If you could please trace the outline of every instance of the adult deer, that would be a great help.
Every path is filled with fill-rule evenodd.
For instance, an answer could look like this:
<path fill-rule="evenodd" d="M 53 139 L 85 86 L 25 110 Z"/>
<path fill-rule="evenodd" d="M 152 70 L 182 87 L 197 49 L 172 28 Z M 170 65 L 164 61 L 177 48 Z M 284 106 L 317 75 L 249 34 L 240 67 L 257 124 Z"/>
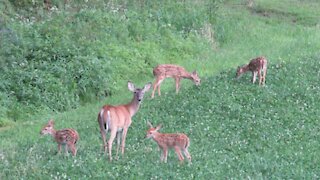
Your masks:
<path fill-rule="evenodd" d="M 159 96 L 161 95 L 160 88 L 161 84 L 165 78 L 174 78 L 175 80 L 176 89 L 176 93 L 178 93 L 180 88 L 180 82 L 181 78 L 184 78 L 192 80 L 197 86 L 200 85 L 200 81 L 201 81 L 196 71 L 194 71 L 191 73 L 187 72 L 183 67 L 177 65 L 167 64 L 157 65 L 153 70 L 153 73 L 156 79 L 153 85 L 153 89 L 152 93 L 151 98 L 154 98 L 154 95 L 157 88 L 158 88 L 158 92 Z"/>
<path fill-rule="evenodd" d="M 250 63 L 241 67 L 238 67 L 236 75 L 237 80 L 242 74 L 243 74 L 248 71 L 251 71 L 252 73 L 252 83 L 255 83 L 257 74 L 258 74 L 259 78 L 259 85 L 265 85 L 265 82 L 267 70 L 267 66 L 268 62 L 266 58 L 261 56 L 253 59 L 249 62 Z"/>
<path fill-rule="evenodd" d="M 76 144 L 79 139 L 79 136 L 77 131 L 73 129 L 67 128 L 68 129 L 55 130 L 54 127 L 54 122 L 53 120 L 49 120 L 49 121 L 41 130 L 40 134 L 43 135 L 50 134 L 55 140 L 58 144 L 58 153 L 62 152 L 61 151 L 61 146 L 64 145 L 65 147 L 65 153 L 68 154 L 68 147 L 72 152 L 73 156 L 76 156 L 77 151 Z"/>
<path fill-rule="evenodd" d="M 145 93 L 150 89 L 151 83 L 146 84 L 143 88 L 135 88 L 134 84 L 129 81 L 128 84 L 128 89 L 133 92 L 133 98 L 129 104 L 115 106 L 111 105 L 107 105 L 103 106 L 98 115 L 98 121 L 100 128 L 100 132 L 102 137 L 104 148 L 105 154 L 107 150 L 107 145 L 108 145 L 109 160 L 112 161 L 112 144 L 116 136 L 117 138 L 117 150 L 116 156 L 118 156 L 118 152 L 120 147 L 120 140 L 121 142 L 122 151 L 122 155 L 124 154 L 125 142 L 128 129 L 132 122 L 131 118 L 135 115 L 139 108 Z M 106 134 L 110 129 L 111 133 L 107 144 L 106 143 Z M 122 139 L 121 136 L 121 130 L 122 132 Z"/>
<path fill-rule="evenodd" d="M 191 156 L 188 151 L 188 148 L 190 144 L 190 141 L 186 134 L 181 133 L 167 134 L 159 133 L 158 131 L 161 127 L 161 125 L 158 125 L 158 126 L 154 128 L 150 122 L 147 122 L 149 127 L 149 130 L 147 131 L 146 138 L 151 138 L 157 143 L 159 147 L 162 151 L 162 154 L 160 158 L 161 161 L 167 162 L 168 150 L 170 148 L 174 148 L 175 151 L 181 163 L 182 161 L 183 163 L 184 157 L 181 152 L 181 150 L 188 159 L 190 163 L 191 161 Z"/>

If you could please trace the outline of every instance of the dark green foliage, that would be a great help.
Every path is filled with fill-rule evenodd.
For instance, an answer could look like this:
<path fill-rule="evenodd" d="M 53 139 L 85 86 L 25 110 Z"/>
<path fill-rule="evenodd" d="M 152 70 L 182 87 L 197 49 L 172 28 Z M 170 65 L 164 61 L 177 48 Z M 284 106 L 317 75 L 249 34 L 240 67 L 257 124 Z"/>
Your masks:
<path fill-rule="evenodd" d="M 62 28 L 64 21 L 58 18 L 41 24 L 30 24 L 31 27 L 22 25 L 23 28 L 20 32 L 20 36 L 13 31 L 3 43 L 3 48 L 1 52 L 2 60 L 2 64 L 1 68 L 2 72 L 1 80 L 3 83 L 0 88 L 2 92 L 6 92 L 9 97 L 13 97 L 19 103 L 23 105 L 38 107 L 42 106 L 57 110 L 64 110 L 78 106 L 80 100 L 84 100 L 86 96 L 95 95 L 98 97 L 107 91 L 108 72 L 110 73 L 107 57 L 101 57 L 89 54 L 86 47 L 91 46 L 90 41 L 81 42 L 81 35 L 72 37 L 71 31 L 68 27 Z"/>
<path fill-rule="evenodd" d="M 44 11 L 42 1 L 10 1 L 19 16 L 6 21 L 0 27 L 1 42 L 0 57 L 1 82 L 0 91 L 7 100 L 0 105 L 4 115 L 14 119 L 20 119 L 23 112 L 29 112 L 36 108 L 62 111 L 77 107 L 82 103 L 93 101 L 122 90 L 122 82 L 144 78 L 152 79 L 152 68 L 159 63 L 167 62 L 173 59 L 177 62 L 198 56 L 202 53 L 193 47 L 203 47 L 201 37 L 194 33 L 204 25 L 212 14 L 206 14 L 206 3 L 212 3 L 212 6 L 217 7 L 215 1 L 200 1 L 196 4 L 191 1 L 179 2 L 166 1 L 162 4 L 157 1 L 140 2 L 122 1 L 110 3 L 103 1 L 82 2 L 65 1 L 68 3 L 65 9 L 59 7 L 56 1 L 51 1 L 56 8 Z"/>

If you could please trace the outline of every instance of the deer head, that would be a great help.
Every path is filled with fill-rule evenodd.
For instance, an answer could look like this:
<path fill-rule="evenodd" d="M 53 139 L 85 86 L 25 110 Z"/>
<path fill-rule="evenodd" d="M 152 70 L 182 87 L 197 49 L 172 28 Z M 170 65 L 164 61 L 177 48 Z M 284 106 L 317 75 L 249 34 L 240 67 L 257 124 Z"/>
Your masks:
<path fill-rule="evenodd" d="M 54 125 L 54 121 L 53 120 L 49 120 L 48 124 L 42 128 L 40 133 L 41 135 L 52 134 L 53 133 Z"/>
<path fill-rule="evenodd" d="M 141 102 L 144 96 L 145 92 L 146 92 L 150 89 L 152 84 L 150 83 L 149 83 L 144 86 L 145 87 L 141 89 L 139 88 L 135 88 L 134 84 L 130 81 L 128 81 L 128 89 L 132 92 L 134 92 L 134 99 L 135 99 L 139 102 Z"/>
<path fill-rule="evenodd" d="M 158 132 L 158 130 L 162 129 L 161 128 L 161 125 L 158 125 L 155 129 L 149 121 L 147 123 L 149 127 L 149 130 L 148 130 L 146 135 L 145 138 L 150 138 L 154 137 L 154 134 Z"/>
<path fill-rule="evenodd" d="M 237 79 L 242 75 L 244 71 L 242 67 L 238 66 L 235 78 Z"/>
<path fill-rule="evenodd" d="M 193 81 L 195 84 L 195 85 L 199 86 L 201 82 L 200 78 L 199 77 L 197 72 L 195 71 L 194 70 L 191 74 L 191 77 Z"/>

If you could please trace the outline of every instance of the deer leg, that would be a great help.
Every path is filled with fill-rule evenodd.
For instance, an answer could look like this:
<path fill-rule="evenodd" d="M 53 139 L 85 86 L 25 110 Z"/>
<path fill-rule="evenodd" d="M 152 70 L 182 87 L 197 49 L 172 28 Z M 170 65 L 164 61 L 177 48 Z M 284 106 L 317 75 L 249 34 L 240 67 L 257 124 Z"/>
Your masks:
<path fill-rule="evenodd" d="M 164 162 L 167 163 L 167 162 L 168 149 L 167 148 L 163 148 L 163 150 Z"/>
<path fill-rule="evenodd" d="M 71 150 L 73 156 L 77 155 L 76 154 L 76 150 L 75 147 L 73 143 L 69 144 L 68 145 L 69 149 Z"/>
<path fill-rule="evenodd" d="M 255 83 L 256 79 L 257 72 L 252 72 L 252 83 Z"/>
<path fill-rule="evenodd" d="M 262 83 L 262 77 L 261 70 L 260 70 L 256 73 L 258 73 L 259 81 L 259 85 L 263 84 Z"/>
<path fill-rule="evenodd" d="M 109 160 L 112 161 L 112 144 L 116 136 L 117 130 L 117 128 L 115 127 L 111 129 L 111 133 L 110 137 L 108 141 L 108 146 L 109 156 Z"/>
<path fill-rule="evenodd" d="M 161 83 L 159 83 L 158 88 L 158 95 L 161 96 Z"/>
<path fill-rule="evenodd" d="M 181 163 L 184 159 L 184 158 L 179 147 L 176 146 L 175 149 L 176 154 L 177 154 L 180 161 Z"/>
<path fill-rule="evenodd" d="M 116 136 L 117 138 L 117 145 L 116 158 L 118 158 L 118 152 L 120 148 L 121 136 L 121 132 L 117 132 Z"/>
<path fill-rule="evenodd" d="M 265 85 L 266 78 L 267 68 L 267 64 L 265 64 L 265 66 L 263 68 L 263 85 Z"/>
<path fill-rule="evenodd" d="M 69 144 L 65 144 L 64 147 L 66 156 L 67 154 L 68 156 L 68 148 Z"/>
<path fill-rule="evenodd" d="M 164 150 L 160 147 L 159 146 L 160 150 L 160 159 L 162 163 L 164 160 Z"/>
<path fill-rule="evenodd" d="M 122 145 L 121 143 L 122 151 L 122 156 L 124 154 L 125 144 L 126 137 L 128 128 L 126 127 L 123 128 L 122 141 Z"/>
<path fill-rule="evenodd" d="M 61 144 L 58 144 L 58 154 L 60 154 L 61 150 Z"/>
<path fill-rule="evenodd" d="M 77 149 L 75 144 L 72 145 L 73 149 L 73 154 L 75 157 L 77 153 Z"/>
<path fill-rule="evenodd" d="M 189 153 L 187 148 L 183 149 L 184 156 L 185 155 L 188 159 L 190 163 L 191 161 L 191 157 L 190 153 Z"/>
<path fill-rule="evenodd" d="M 265 76 L 266 78 L 265 74 L 265 70 L 263 71 L 262 80 L 262 84 L 264 87 L 265 83 Z"/>
<path fill-rule="evenodd" d="M 107 148 L 106 137 L 107 131 L 105 131 L 105 130 L 100 128 L 101 138 L 102 136 L 104 150 L 104 154 L 106 154 Z"/>
<path fill-rule="evenodd" d="M 107 148 L 106 140 L 106 136 L 108 131 L 108 124 L 107 126 L 106 121 L 105 123 L 102 116 L 101 118 L 99 113 L 98 118 L 98 120 L 100 128 L 100 131 L 103 143 L 104 150 L 104 154 L 106 154 Z"/>
<path fill-rule="evenodd" d="M 161 89 L 160 91 L 161 87 L 160 89 L 161 85 L 161 83 L 162 83 L 164 79 L 162 78 L 158 80 L 158 87 L 157 85 L 158 89 L 158 95 L 161 96 Z"/>
<path fill-rule="evenodd" d="M 162 78 L 158 77 L 157 77 L 153 85 L 153 89 L 152 93 L 151 98 L 154 98 L 154 96 L 157 86 L 158 88 L 158 93 L 160 97 L 160 91 L 159 87 L 163 80 Z"/>
<path fill-rule="evenodd" d="M 156 81 L 153 85 L 153 90 L 151 96 L 151 98 L 154 98 L 154 94 L 156 89 Z"/>
<path fill-rule="evenodd" d="M 177 94 L 179 92 L 180 86 L 180 78 L 175 78 L 176 92 Z"/>

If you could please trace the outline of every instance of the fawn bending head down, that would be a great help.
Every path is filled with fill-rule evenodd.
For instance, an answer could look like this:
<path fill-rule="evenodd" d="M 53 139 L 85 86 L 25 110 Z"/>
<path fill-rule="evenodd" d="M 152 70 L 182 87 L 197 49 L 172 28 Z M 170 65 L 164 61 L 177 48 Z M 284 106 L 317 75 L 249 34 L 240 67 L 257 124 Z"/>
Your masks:
<path fill-rule="evenodd" d="M 258 57 L 253 59 L 249 62 L 250 63 L 238 68 L 236 74 L 236 79 L 240 78 L 240 76 L 248 71 L 251 71 L 252 73 L 252 83 L 255 83 L 257 74 L 258 74 L 259 80 L 259 85 L 265 85 L 266 74 L 267 70 L 267 64 L 268 62 L 266 58 L 264 57 Z"/>
<path fill-rule="evenodd" d="M 158 127 L 153 127 L 150 122 L 148 122 L 149 130 L 147 131 L 146 138 L 151 138 L 157 143 L 159 147 L 162 151 L 162 154 L 160 158 L 161 161 L 167 162 L 168 150 L 169 148 L 173 148 L 175 151 L 181 163 L 182 161 L 183 163 L 184 157 L 181 152 L 181 150 L 188 159 L 190 163 L 191 161 L 191 156 L 188 151 L 188 148 L 190 144 L 190 141 L 186 134 L 180 133 L 169 134 L 159 133 L 158 131 L 161 127 L 161 125 L 156 126 Z"/>
<path fill-rule="evenodd" d="M 49 120 L 49 121 L 41 130 L 40 134 L 42 135 L 46 135 L 48 134 L 52 136 L 58 144 L 58 151 L 60 154 L 62 145 L 65 146 L 65 153 L 68 154 L 68 147 L 72 152 L 73 156 L 76 156 L 77 151 L 76 144 L 79 139 L 79 136 L 76 130 L 72 129 L 68 129 L 56 130 L 54 128 L 54 122 L 53 120 Z"/>
<path fill-rule="evenodd" d="M 190 75 L 190 76 L 192 80 L 196 86 L 199 86 L 201 82 L 201 79 L 200 79 L 198 74 L 197 71 L 193 71 Z"/>
<path fill-rule="evenodd" d="M 154 95 L 157 88 L 158 88 L 158 93 L 159 97 L 161 95 L 160 88 L 162 82 L 167 78 L 173 78 L 175 81 L 176 89 L 176 93 L 178 93 L 180 88 L 180 83 L 181 79 L 188 79 L 192 80 L 195 84 L 197 86 L 199 86 L 201 81 L 196 71 L 194 71 L 191 73 L 190 73 L 180 66 L 171 64 L 162 64 L 157 66 L 153 69 L 153 73 L 155 77 L 155 81 L 153 85 L 153 89 L 152 93 L 151 98 L 154 98 Z"/>
<path fill-rule="evenodd" d="M 131 101 L 127 104 L 115 106 L 111 105 L 107 105 L 103 106 L 98 115 L 98 120 L 99 126 L 104 148 L 104 152 L 106 153 L 108 145 L 109 159 L 112 162 L 112 143 L 117 136 L 117 148 L 116 155 L 118 158 L 118 153 L 120 146 L 121 141 L 122 155 L 124 154 L 125 142 L 128 129 L 132 123 L 131 119 L 136 113 L 139 109 L 141 103 L 143 99 L 144 95 L 151 87 L 151 83 L 147 83 L 143 88 L 136 88 L 133 83 L 129 81 L 128 84 L 128 89 L 133 93 L 133 97 Z M 110 135 L 108 143 L 106 141 L 106 135 L 110 131 Z"/>

